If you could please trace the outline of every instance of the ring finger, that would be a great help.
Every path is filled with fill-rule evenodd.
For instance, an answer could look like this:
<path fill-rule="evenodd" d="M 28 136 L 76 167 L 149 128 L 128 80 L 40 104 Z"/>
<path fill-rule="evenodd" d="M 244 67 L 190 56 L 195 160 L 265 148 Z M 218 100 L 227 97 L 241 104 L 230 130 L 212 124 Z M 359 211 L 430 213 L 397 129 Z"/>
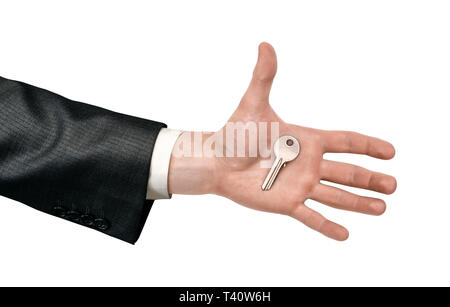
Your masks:
<path fill-rule="evenodd" d="M 386 204 L 383 200 L 375 198 L 360 196 L 343 190 L 338 188 L 322 184 L 318 184 L 314 189 L 309 198 L 329 206 L 340 209 L 375 215 L 379 215 L 383 214 L 386 208 Z"/>

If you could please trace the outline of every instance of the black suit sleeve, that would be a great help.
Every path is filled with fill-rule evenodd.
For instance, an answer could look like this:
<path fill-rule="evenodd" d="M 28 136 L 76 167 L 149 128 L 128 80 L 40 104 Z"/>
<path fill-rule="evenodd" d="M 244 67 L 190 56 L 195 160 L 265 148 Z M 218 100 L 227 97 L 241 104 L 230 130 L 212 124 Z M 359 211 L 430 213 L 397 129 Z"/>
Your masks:
<path fill-rule="evenodd" d="M 0 195 L 10 198 L 42 211 L 103 232 L 109 235 L 134 244 L 139 237 L 153 201 L 146 201 L 146 193 L 152 152 L 157 135 L 164 124 L 117 113 L 87 104 L 72 101 L 48 91 L 19 82 L 0 78 Z"/>

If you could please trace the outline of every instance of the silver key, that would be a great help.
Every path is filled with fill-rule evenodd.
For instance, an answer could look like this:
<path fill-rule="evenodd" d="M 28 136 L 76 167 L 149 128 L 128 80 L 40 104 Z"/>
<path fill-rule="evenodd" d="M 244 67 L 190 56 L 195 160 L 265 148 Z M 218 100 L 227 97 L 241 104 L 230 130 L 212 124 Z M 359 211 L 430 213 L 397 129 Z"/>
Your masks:
<path fill-rule="evenodd" d="M 286 163 L 296 159 L 300 151 L 300 145 L 298 141 L 294 137 L 290 136 L 281 136 L 274 144 L 273 151 L 274 149 L 275 160 L 270 170 L 261 187 L 263 191 L 268 191 L 271 187 L 281 169 L 281 167 L 286 165 Z"/>

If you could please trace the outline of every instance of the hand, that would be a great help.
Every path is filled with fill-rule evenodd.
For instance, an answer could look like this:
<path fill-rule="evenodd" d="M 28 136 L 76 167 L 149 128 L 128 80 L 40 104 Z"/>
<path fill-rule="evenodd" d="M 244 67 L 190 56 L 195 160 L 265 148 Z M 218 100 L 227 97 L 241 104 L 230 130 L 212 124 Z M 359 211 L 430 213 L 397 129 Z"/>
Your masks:
<path fill-rule="evenodd" d="M 229 123 L 264 123 L 279 122 L 279 135 L 292 135 L 301 143 L 301 151 L 298 157 L 279 173 L 270 191 L 261 191 L 261 185 L 269 170 L 261 167 L 261 161 L 266 160 L 259 152 L 256 157 L 188 157 L 172 154 L 169 176 L 169 193 L 194 194 L 212 193 L 226 197 L 249 208 L 288 215 L 300 221 L 309 227 L 333 239 L 342 241 L 348 239 L 349 233 L 344 227 L 328 220 L 320 214 L 305 205 L 306 199 L 311 199 L 336 208 L 380 216 L 387 209 L 384 200 L 361 196 L 321 183 L 322 180 L 389 194 L 396 190 L 396 181 L 394 177 L 380 173 L 370 171 L 355 165 L 325 160 L 323 154 L 329 152 L 339 152 L 363 154 L 382 159 L 392 159 L 395 153 L 393 146 L 385 141 L 353 132 L 337 131 L 326 131 L 308 128 L 285 123 L 278 117 L 269 104 L 269 94 L 277 67 L 276 55 L 272 46 L 263 42 L 259 47 L 259 56 L 250 84 L 238 107 L 229 120 Z M 179 149 L 184 141 L 193 139 L 190 133 L 184 132 L 173 149 Z M 215 133 L 204 133 L 203 142 L 206 137 L 219 138 L 226 134 L 226 127 Z M 236 152 L 236 143 L 233 147 L 215 144 L 215 146 L 223 146 L 223 152 Z M 268 144 L 275 142 L 268 135 Z M 246 145 L 252 146 L 247 136 Z"/>

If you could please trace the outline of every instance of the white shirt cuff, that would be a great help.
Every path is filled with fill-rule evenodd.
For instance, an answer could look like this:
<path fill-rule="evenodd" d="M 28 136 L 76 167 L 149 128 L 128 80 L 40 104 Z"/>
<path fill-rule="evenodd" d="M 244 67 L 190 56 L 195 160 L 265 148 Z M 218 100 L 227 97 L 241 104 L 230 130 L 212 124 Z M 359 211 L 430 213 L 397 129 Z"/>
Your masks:
<path fill-rule="evenodd" d="M 146 198 L 150 200 L 163 199 L 168 199 L 172 197 L 168 192 L 168 173 L 172 150 L 178 138 L 182 131 L 165 128 L 162 128 L 157 137 L 154 147 L 151 160 L 150 171 Z"/>

